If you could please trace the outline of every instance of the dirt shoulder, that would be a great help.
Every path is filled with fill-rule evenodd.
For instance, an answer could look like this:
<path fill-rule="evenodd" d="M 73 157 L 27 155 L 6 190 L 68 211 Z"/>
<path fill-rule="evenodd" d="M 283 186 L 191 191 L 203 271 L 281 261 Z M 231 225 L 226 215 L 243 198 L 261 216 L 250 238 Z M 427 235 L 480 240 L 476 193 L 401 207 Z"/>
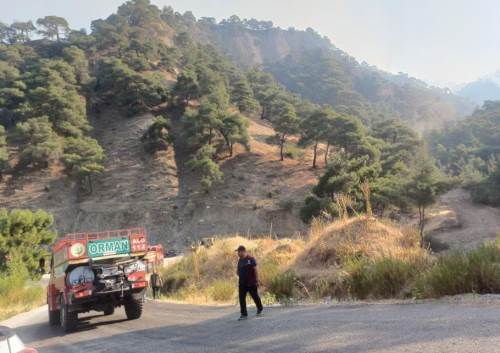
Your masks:
<path fill-rule="evenodd" d="M 431 211 L 429 219 L 428 229 L 431 235 L 448 244 L 453 248 L 461 248 L 470 249 L 488 240 L 494 240 L 500 232 L 500 209 L 478 204 L 473 202 L 468 191 L 461 189 L 455 189 L 442 196 L 437 206 Z"/>

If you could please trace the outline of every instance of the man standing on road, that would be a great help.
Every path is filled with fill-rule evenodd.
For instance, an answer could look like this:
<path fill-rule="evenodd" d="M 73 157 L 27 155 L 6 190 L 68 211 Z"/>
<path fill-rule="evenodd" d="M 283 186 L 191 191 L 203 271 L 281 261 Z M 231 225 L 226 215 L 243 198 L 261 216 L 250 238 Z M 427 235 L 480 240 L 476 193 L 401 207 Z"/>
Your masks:
<path fill-rule="evenodd" d="M 247 294 L 249 292 L 257 307 L 257 316 L 260 316 L 263 310 L 262 303 L 258 293 L 258 285 L 257 266 L 255 258 L 248 254 L 245 247 L 241 245 L 236 249 L 239 259 L 237 268 L 237 272 L 239 279 L 239 296 L 241 315 L 239 320 L 244 320 L 248 318 L 248 315 L 246 303 L 246 298 Z"/>
<path fill-rule="evenodd" d="M 159 299 L 160 295 L 160 290 L 162 286 L 162 280 L 156 270 L 154 270 L 153 273 L 150 278 L 151 286 L 153 295 L 153 299 Z"/>

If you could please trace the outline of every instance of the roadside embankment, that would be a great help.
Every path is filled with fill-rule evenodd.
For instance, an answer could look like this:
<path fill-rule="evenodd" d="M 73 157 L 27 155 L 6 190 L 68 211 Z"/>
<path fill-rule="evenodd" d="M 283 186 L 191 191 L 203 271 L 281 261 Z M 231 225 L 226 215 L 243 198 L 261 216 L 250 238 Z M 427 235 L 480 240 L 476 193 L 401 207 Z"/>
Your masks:
<path fill-rule="evenodd" d="M 318 222 L 314 223 L 307 239 L 277 239 L 269 238 L 251 239 L 236 237 L 216 239 L 210 247 L 198 247 L 175 264 L 163 270 L 163 294 L 167 299 L 199 304 L 236 303 L 236 258 L 234 250 L 241 243 L 257 258 L 263 299 L 268 304 L 280 302 L 318 302 L 326 300 L 372 300 L 385 299 L 432 298 L 469 293 L 500 293 L 500 245 L 494 242 L 486 243 L 469 252 L 453 251 L 439 257 L 420 247 L 418 235 L 413 229 L 398 226 L 389 221 L 363 217 L 356 217 L 327 224 Z"/>

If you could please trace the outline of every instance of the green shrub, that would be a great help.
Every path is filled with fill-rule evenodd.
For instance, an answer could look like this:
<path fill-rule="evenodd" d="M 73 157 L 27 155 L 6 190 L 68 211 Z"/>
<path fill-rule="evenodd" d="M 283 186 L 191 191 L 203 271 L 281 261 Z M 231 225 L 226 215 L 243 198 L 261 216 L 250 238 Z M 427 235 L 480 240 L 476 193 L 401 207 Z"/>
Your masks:
<path fill-rule="evenodd" d="M 491 173 L 487 179 L 477 183 L 468 187 L 471 193 L 472 199 L 476 202 L 482 203 L 496 207 L 500 205 L 500 168 L 498 168 Z"/>
<path fill-rule="evenodd" d="M 180 273 L 175 273 L 170 275 L 163 280 L 163 285 L 162 292 L 168 295 L 168 294 L 172 294 L 177 292 L 181 289 L 187 284 L 188 278 L 186 274 L 179 272 Z"/>
<path fill-rule="evenodd" d="M 269 288 L 272 282 L 280 273 L 279 265 L 274 261 L 270 259 L 266 259 L 266 260 L 262 262 L 259 266 L 258 272 L 259 274 L 259 279 L 261 283 L 265 288 Z"/>
<path fill-rule="evenodd" d="M 278 301 L 274 295 L 268 292 L 263 292 L 261 295 L 261 300 L 263 304 L 264 305 L 266 306 L 276 304 L 278 303 Z"/>
<path fill-rule="evenodd" d="M 163 280 L 163 284 L 162 291 L 164 294 L 169 295 L 176 293 L 186 286 L 190 277 L 194 272 L 193 268 L 194 268 L 191 257 L 191 254 L 178 263 L 172 266 L 167 268 L 162 271 L 161 276 Z"/>
<path fill-rule="evenodd" d="M 321 198 L 313 194 L 307 196 L 302 207 L 300 211 L 300 217 L 304 223 L 309 223 L 314 217 L 319 217 L 323 211 L 333 217 L 338 216 L 338 211 L 335 204 L 329 197 L 325 197 Z"/>
<path fill-rule="evenodd" d="M 161 117 L 157 117 L 154 121 L 145 132 L 141 138 L 143 144 L 146 151 L 152 153 L 159 151 L 166 151 L 173 142 L 173 138 L 170 132 L 171 128 L 170 122 L 167 118 Z"/>
<path fill-rule="evenodd" d="M 425 245 L 426 247 L 431 249 L 433 252 L 437 253 L 449 250 L 450 246 L 446 243 L 436 237 L 430 235 L 426 235 L 424 239 Z"/>
<path fill-rule="evenodd" d="M 423 297 L 438 297 L 448 295 L 454 295 L 468 293 L 496 293 L 500 292 L 500 249 L 495 243 L 487 243 L 467 253 L 460 251 L 454 251 L 439 258 L 438 263 L 434 266 L 420 278 L 415 288 L 417 295 Z"/>
<path fill-rule="evenodd" d="M 294 201 L 292 200 L 283 200 L 279 202 L 279 207 L 284 210 L 289 212 L 293 210 L 294 206 Z"/>
<path fill-rule="evenodd" d="M 468 260 L 466 254 L 460 251 L 454 251 L 441 257 L 435 265 L 426 273 L 422 277 L 417 283 L 415 288 L 417 296 L 424 297 L 438 297 L 446 295 L 452 295 L 470 292 L 472 288 L 468 277 L 467 279 L 468 265 Z"/>
<path fill-rule="evenodd" d="M 285 144 L 284 149 L 284 156 L 288 158 L 296 160 L 300 160 L 304 159 L 305 154 L 305 150 L 293 144 Z"/>
<path fill-rule="evenodd" d="M 43 304 L 45 297 L 45 289 L 39 286 L 31 286 L 27 285 L 28 272 L 23 265 L 21 267 L 10 273 L 5 272 L 0 275 L 0 320 L 3 320 L 9 317 Z"/>
<path fill-rule="evenodd" d="M 343 299 L 350 296 L 349 287 L 350 282 L 348 279 L 349 274 L 345 271 L 332 269 L 326 273 L 318 275 L 314 279 L 303 278 L 303 280 L 307 285 L 310 297 L 317 300 L 327 298 L 326 297 Z"/>
<path fill-rule="evenodd" d="M 468 276 L 472 283 L 472 288 L 473 292 L 482 293 L 500 293 L 500 249 L 494 243 L 489 243 L 483 245 L 472 251 L 468 255 L 469 266 L 468 271 Z"/>
<path fill-rule="evenodd" d="M 296 272 L 289 270 L 280 274 L 273 278 L 269 286 L 268 291 L 273 295 L 280 301 L 283 301 L 289 299 L 294 298 L 297 291 L 296 285 L 297 277 Z"/>
<path fill-rule="evenodd" d="M 407 295 L 404 291 L 410 289 L 415 277 L 416 272 L 411 263 L 395 258 L 386 257 L 381 259 L 375 260 L 364 258 L 349 261 L 346 265 L 346 270 L 348 274 L 348 283 L 350 296 L 360 299 L 365 299 L 369 297 L 376 298 L 384 298 L 403 297 Z"/>
<path fill-rule="evenodd" d="M 217 302 L 229 302 L 234 300 L 236 292 L 235 290 L 236 286 L 231 281 L 223 280 L 217 280 L 212 283 L 208 289 L 208 294 L 211 299 Z"/>

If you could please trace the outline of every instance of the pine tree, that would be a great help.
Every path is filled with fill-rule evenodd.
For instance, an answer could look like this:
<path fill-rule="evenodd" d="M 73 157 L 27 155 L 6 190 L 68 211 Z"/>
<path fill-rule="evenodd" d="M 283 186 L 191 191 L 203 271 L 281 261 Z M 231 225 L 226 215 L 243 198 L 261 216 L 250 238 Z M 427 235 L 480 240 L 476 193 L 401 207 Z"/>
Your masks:
<path fill-rule="evenodd" d="M 406 195 L 411 202 L 418 208 L 419 214 L 419 230 L 421 245 L 424 246 L 424 242 L 426 219 L 426 212 L 427 208 L 435 203 L 440 195 L 448 190 L 451 186 L 450 181 L 445 178 L 436 166 L 434 160 L 427 156 L 422 151 L 422 154 L 417 161 L 410 179 L 405 188 Z"/>
<path fill-rule="evenodd" d="M 175 97 L 176 97 L 181 101 L 183 105 L 188 106 L 191 100 L 199 97 L 200 92 L 199 91 L 199 86 L 197 80 L 196 74 L 190 71 L 186 71 L 178 76 L 176 85 L 174 86 L 173 93 Z"/>
<path fill-rule="evenodd" d="M 65 140 L 64 152 L 62 159 L 66 167 L 68 174 L 76 177 L 83 181 L 86 180 L 90 194 L 93 191 L 92 176 L 102 173 L 104 169 L 102 162 L 104 161 L 105 157 L 104 151 L 95 139 L 88 137 L 76 138 L 70 137 Z"/>
<path fill-rule="evenodd" d="M 218 129 L 220 133 L 223 137 L 227 147 L 228 147 L 230 156 L 233 156 L 233 147 L 236 142 L 242 145 L 248 150 L 250 149 L 249 142 L 249 138 L 247 129 L 249 124 L 247 119 L 239 114 L 235 113 L 227 115 L 222 119 L 222 123 Z"/>
<path fill-rule="evenodd" d="M 211 145 L 206 144 L 199 149 L 195 155 L 194 158 L 187 162 L 187 167 L 191 168 L 193 171 L 197 171 L 201 176 L 201 185 L 206 192 L 208 192 L 214 183 L 222 181 L 223 177 L 223 173 L 221 172 L 219 167 L 213 159 L 215 152 L 215 148 Z"/>
<path fill-rule="evenodd" d="M 18 42 L 25 43 L 31 40 L 31 33 L 36 30 L 36 28 L 31 20 L 26 22 L 14 22 L 11 26 L 12 29 L 16 31 L 16 38 Z"/>
<path fill-rule="evenodd" d="M 232 85 L 231 99 L 235 104 L 238 108 L 240 112 L 252 112 L 256 111 L 258 107 L 258 103 L 253 96 L 253 92 L 247 80 L 244 76 L 241 76 L 236 78 Z"/>
<path fill-rule="evenodd" d="M 53 16 L 48 16 L 38 19 L 37 22 L 38 26 L 40 26 L 39 33 L 46 38 L 51 39 L 56 38 L 57 42 L 61 41 L 62 37 L 69 32 L 69 25 L 66 19 L 61 17 Z"/>
<path fill-rule="evenodd" d="M 144 144 L 145 150 L 151 153 L 158 151 L 166 151 L 173 142 L 173 137 L 170 133 L 171 127 L 169 120 L 163 117 L 157 117 L 152 124 L 147 130 L 142 137 L 141 140 Z"/>
<path fill-rule="evenodd" d="M 272 117 L 272 123 L 274 128 L 277 133 L 277 137 L 279 142 L 280 152 L 280 160 L 283 161 L 284 159 L 284 146 L 289 136 L 295 134 L 299 132 L 300 121 L 296 114 L 294 107 L 290 104 L 286 103 L 274 110 L 278 113 Z"/>
<path fill-rule="evenodd" d="M 53 216 L 41 210 L 35 211 L 14 209 L 9 212 L 7 209 L 0 209 L 0 273 L 5 272 L 8 268 L 9 261 L 15 258 L 19 259 L 29 272 L 32 277 L 36 277 L 39 272 L 39 259 L 48 255 L 47 246 L 51 244 L 56 238 L 56 233 L 52 230 L 53 222 Z"/>
<path fill-rule="evenodd" d="M 21 148 L 20 153 L 20 165 L 27 165 L 31 164 L 37 166 L 47 167 L 51 161 L 54 161 L 60 157 L 62 150 L 61 140 L 54 130 L 53 125 L 47 116 L 43 116 L 29 119 L 25 122 L 16 124 L 15 139 Z"/>
<path fill-rule="evenodd" d="M 301 128 L 301 139 L 299 144 L 304 145 L 313 145 L 313 162 L 312 167 L 316 169 L 317 161 L 317 152 L 319 143 L 327 141 L 329 129 L 331 125 L 332 116 L 333 112 L 327 109 L 315 109 L 307 118 L 302 121 Z"/>

